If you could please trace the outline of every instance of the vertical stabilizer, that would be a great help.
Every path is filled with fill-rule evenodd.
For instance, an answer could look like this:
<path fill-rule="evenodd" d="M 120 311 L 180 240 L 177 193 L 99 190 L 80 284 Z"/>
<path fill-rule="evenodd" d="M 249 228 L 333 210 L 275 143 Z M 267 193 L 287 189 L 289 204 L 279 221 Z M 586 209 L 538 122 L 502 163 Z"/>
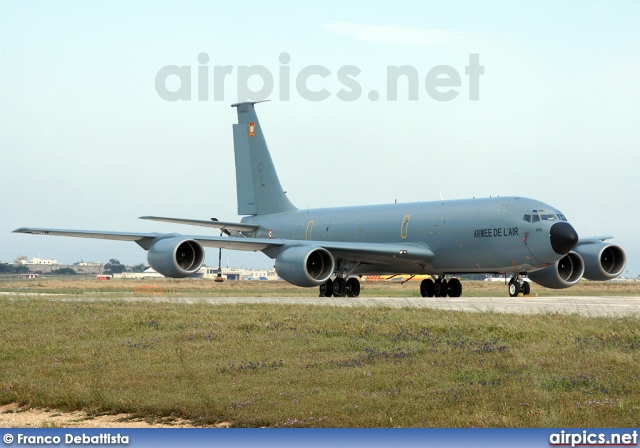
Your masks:
<path fill-rule="evenodd" d="M 256 113 L 254 108 L 255 102 L 245 102 L 231 105 L 237 108 L 238 124 L 233 124 L 233 128 L 237 189 L 238 215 L 260 215 L 297 210 L 295 206 L 290 202 L 282 188 L 274 166 Z"/>

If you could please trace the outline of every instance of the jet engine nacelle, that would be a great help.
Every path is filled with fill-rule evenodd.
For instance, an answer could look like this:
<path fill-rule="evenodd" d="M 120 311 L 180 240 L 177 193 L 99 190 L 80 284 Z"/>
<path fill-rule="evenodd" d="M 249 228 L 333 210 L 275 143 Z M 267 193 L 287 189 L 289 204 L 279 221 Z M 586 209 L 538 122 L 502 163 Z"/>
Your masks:
<path fill-rule="evenodd" d="M 586 244 L 578 246 L 575 250 L 584 260 L 585 268 L 584 277 L 589 280 L 602 281 L 613 279 L 622 273 L 626 264 L 626 257 L 625 252 L 618 246 L 602 242 L 600 243 Z"/>
<path fill-rule="evenodd" d="M 153 244 L 148 251 L 147 258 L 149 265 L 156 271 L 170 278 L 184 278 L 192 275 L 198 271 L 204 262 L 204 249 L 198 242 L 192 239 L 186 239 L 182 237 L 173 237 L 171 238 L 161 239 Z"/>
<path fill-rule="evenodd" d="M 581 256 L 575 252 L 572 251 L 553 265 L 543 269 L 529 273 L 528 276 L 534 282 L 542 286 L 555 289 L 562 289 L 571 287 L 580 281 L 585 271 L 585 265 Z"/>
<path fill-rule="evenodd" d="M 305 246 L 295 246 L 284 249 L 276 258 L 275 263 L 275 268 L 278 274 L 281 278 L 294 285 L 302 287 L 310 287 L 317 286 L 325 282 L 333 274 L 335 263 L 333 257 L 329 251 L 321 247 Z"/>

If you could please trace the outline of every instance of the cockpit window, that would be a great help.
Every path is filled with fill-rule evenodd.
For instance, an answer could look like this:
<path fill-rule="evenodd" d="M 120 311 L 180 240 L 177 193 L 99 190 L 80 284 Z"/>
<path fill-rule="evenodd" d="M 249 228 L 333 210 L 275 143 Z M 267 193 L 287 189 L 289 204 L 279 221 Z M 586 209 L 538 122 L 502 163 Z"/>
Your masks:
<path fill-rule="evenodd" d="M 567 221 L 567 218 L 562 214 L 547 213 L 543 210 L 533 210 L 533 212 L 526 212 L 523 217 L 523 221 L 534 223 L 541 221 L 554 221 L 556 220 Z"/>

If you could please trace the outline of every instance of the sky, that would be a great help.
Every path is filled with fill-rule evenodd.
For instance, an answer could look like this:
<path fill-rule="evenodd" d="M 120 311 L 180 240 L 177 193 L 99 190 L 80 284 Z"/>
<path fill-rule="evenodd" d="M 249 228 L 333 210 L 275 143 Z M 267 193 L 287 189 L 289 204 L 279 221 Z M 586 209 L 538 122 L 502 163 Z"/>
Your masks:
<path fill-rule="evenodd" d="M 19 256 L 57 259 L 61 263 L 117 259 L 126 264 L 146 263 L 146 253 L 134 243 L 12 234 L 17 227 L 204 233 L 218 231 L 139 220 L 144 215 L 237 221 L 232 127 L 237 115 L 230 105 L 240 100 L 269 98 L 270 102 L 256 106 L 281 182 L 292 202 L 299 208 L 419 201 L 514 195 L 538 199 L 562 210 L 581 236 L 608 235 L 627 252 L 627 275 L 640 276 L 640 242 L 635 235 L 640 213 L 636 207 L 640 160 L 640 3 L 634 1 L 446 2 L 212 2 L 5 1 L 0 3 L 0 261 L 11 262 Z M 261 269 L 274 265 L 264 254 L 223 250 L 223 265 Z M 207 249 L 207 265 L 217 265 L 217 249 Z M 389 82 L 395 69 L 410 74 Z"/>

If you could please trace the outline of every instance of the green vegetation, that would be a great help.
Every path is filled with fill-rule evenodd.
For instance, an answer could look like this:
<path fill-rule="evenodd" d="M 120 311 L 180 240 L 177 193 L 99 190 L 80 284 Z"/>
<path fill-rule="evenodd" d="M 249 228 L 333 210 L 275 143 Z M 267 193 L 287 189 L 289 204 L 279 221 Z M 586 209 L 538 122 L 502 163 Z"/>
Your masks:
<path fill-rule="evenodd" d="M 115 259 L 110 259 L 109 262 L 104 265 L 104 273 L 109 274 L 122 273 L 126 271 L 126 266 L 120 263 L 119 260 Z"/>
<path fill-rule="evenodd" d="M 554 314 L 526 316 L 413 309 L 319 307 L 302 305 L 238 305 L 176 304 L 145 302 L 87 302 L 0 298 L 0 403 L 16 402 L 30 406 L 66 410 L 84 409 L 94 413 L 127 413 L 157 419 L 183 417 L 204 425 L 227 422 L 236 427 L 392 427 L 495 427 L 636 426 L 640 405 L 640 321 L 636 318 L 595 318 Z"/>
<path fill-rule="evenodd" d="M 22 265 L 16 265 L 4 263 L 0 263 L 0 274 L 15 274 L 28 273 L 30 269 L 26 266 Z"/>
<path fill-rule="evenodd" d="M 77 275 L 76 271 L 74 269 L 70 268 L 58 268 L 60 269 L 52 270 L 51 273 L 53 275 Z"/>
<path fill-rule="evenodd" d="M 141 263 L 138 264 L 130 267 L 127 267 L 127 270 L 131 272 L 137 273 L 141 273 L 145 271 L 145 270 L 149 268 L 149 266 Z"/>

